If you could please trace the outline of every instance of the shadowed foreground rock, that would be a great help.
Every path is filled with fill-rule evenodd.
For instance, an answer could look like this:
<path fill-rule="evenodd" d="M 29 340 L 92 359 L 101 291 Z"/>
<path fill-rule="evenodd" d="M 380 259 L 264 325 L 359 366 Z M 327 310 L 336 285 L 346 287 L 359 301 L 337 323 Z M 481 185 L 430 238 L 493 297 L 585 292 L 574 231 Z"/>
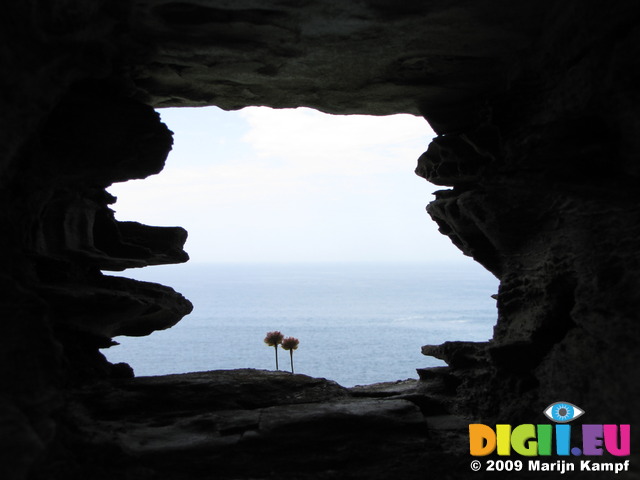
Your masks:
<path fill-rule="evenodd" d="M 424 467 L 430 462 L 427 455 L 427 422 L 419 407 L 407 398 L 407 392 L 416 392 L 418 382 L 376 387 L 360 387 L 353 392 L 327 380 L 285 373 L 251 370 L 232 370 L 140 378 L 98 383 L 74 391 L 65 411 L 65 423 L 74 425 L 74 430 L 67 432 L 61 443 L 72 452 L 83 452 L 90 461 L 74 472 L 50 470 L 42 474 L 54 478 L 134 478 L 172 479 L 185 478 L 242 478 L 391 478 L 423 478 Z M 386 389 L 386 395 L 380 396 L 380 388 Z"/>
<path fill-rule="evenodd" d="M 459 0 L 392 1 L 184 0 L 7 0 L 0 16 L 0 303 L 2 343 L 0 355 L 0 479 L 186 477 L 215 476 L 214 465 L 226 478 L 277 477 L 280 470 L 299 469 L 319 478 L 334 467 L 360 478 L 469 476 L 468 464 L 459 470 L 459 437 L 420 431 L 416 405 L 447 433 L 453 412 L 490 423 L 536 423 L 546 405 L 561 399 L 580 405 L 590 423 L 632 423 L 632 445 L 640 445 L 640 413 L 635 404 L 640 395 L 640 93 L 640 4 L 634 1 L 570 0 L 557 1 Z M 110 207 L 116 199 L 105 191 L 111 183 L 144 178 L 162 171 L 173 138 L 152 107 L 207 105 L 233 109 L 251 105 L 282 107 L 307 106 L 339 114 L 422 114 L 438 135 L 418 161 L 416 173 L 440 187 L 427 212 L 455 245 L 500 278 L 494 336 L 488 343 L 453 342 L 424 348 L 424 353 L 446 360 L 450 367 L 421 370 L 417 391 L 387 385 L 355 389 L 298 385 L 304 403 L 262 395 L 260 378 L 233 377 L 225 388 L 243 398 L 257 397 L 253 405 L 215 403 L 214 411 L 203 410 L 197 394 L 181 405 L 179 391 L 208 391 L 208 382 L 219 383 L 221 374 L 118 381 L 132 373 L 126 365 L 111 366 L 99 352 L 118 334 L 143 335 L 172 326 L 192 310 L 189 301 L 168 287 L 109 277 L 102 272 L 186 261 L 186 232 L 179 227 L 151 227 L 117 220 Z"/>
<path fill-rule="evenodd" d="M 101 381 L 72 391 L 59 420 L 72 427 L 58 432 L 56 458 L 66 462 L 51 462 L 35 477 L 49 480 L 102 479 L 112 478 L 154 480 L 256 479 L 357 480 L 385 480 L 399 478 L 408 480 L 469 478 L 468 433 L 469 419 L 450 413 L 457 409 L 456 383 L 449 380 L 457 373 L 441 367 L 420 370 L 421 381 L 409 380 L 345 388 L 325 379 L 296 374 L 251 369 L 199 372 L 186 374 Z M 512 478 L 513 472 L 473 472 L 477 479 Z M 518 478 L 557 478 L 555 474 L 522 471 Z M 595 478 L 591 472 L 576 472 L 571 478 Z"/>

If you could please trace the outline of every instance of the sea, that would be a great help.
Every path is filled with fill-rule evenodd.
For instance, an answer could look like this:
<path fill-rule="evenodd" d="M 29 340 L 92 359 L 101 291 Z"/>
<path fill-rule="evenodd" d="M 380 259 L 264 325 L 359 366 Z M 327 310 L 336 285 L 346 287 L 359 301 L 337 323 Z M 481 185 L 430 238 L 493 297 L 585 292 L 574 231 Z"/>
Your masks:
<path fill-rule="evenodd" d="M 222 369 L 249 368 L 275 370 L 275 349 L 264 344 L 265 333 L 276 330 L 299 339 L 299 346 L 293 355 L 295 373 L 331 379 L 346 387 L 357 385 L 417 378 L 416 368 L 445 365 L 442 361 L 421 354 L 421 346 L 457 340 L 486 341 L 491 337 L 497 314 L 495 300 L 490 297 L 498 291 L 498 280 L 476 262 L 405 263 L 191 264 L 150 267 L 125 271 L 120 275 L 170 286 L 192 301 L 195 310 L 173 327 L 144 337 L 116 337 L 119 345 L 102 350 L 111 363 L 126 362 L 132 366 L 137 377 Z M 278 348 L 279 370 L 291 371 L 290 354 Z"/>

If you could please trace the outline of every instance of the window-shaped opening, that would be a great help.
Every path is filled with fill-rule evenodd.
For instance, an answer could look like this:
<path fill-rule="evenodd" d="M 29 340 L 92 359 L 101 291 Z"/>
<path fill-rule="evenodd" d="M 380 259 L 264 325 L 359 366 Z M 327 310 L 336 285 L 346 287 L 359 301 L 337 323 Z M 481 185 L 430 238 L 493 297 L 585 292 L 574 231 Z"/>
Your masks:
<path fill-rule="evenodd" d="M 494 294 L 499 282 L 479 265 L 456 249 L 424 211 L 435 188 L 413 173 L 417 158 L 425 151 L 433 134 L 424 119 L 407 115 L 385 117 L 328 115 L 310 109 L 278 110 L 255 106 L 234 113 L 211 108 L 160 110 L 162 119 L 174 133 L 174 149 L 163 172 L 146 180 L 114 185 L 109 191 L 119 198 L 114 207 L 118 220 L 134 220 L 153 225 L 181 225 L 190 232 L 186 247 L 192 259 L 186 264 L 124 271 L 124 276 L 170 285 L 193 302 L 194 311 L 171 329 L 140 338 L 118 337 L 120 345 L 103 351 L 112 362 L 129 362 L 138 376 L 233 368 L 275 369 L 273 350 L 262 342 L 267 331 L 278 330 L 301 341 L 295 356 L 296 373 L 329 378 L 347 386 L 417 377 L 415 368 L 443 364 L 420 353 L 420 346 L 452 340 L 488 340 L 496 317 Z M 289 370 L 289 356 L 280 352 L 280 370 Z"/>

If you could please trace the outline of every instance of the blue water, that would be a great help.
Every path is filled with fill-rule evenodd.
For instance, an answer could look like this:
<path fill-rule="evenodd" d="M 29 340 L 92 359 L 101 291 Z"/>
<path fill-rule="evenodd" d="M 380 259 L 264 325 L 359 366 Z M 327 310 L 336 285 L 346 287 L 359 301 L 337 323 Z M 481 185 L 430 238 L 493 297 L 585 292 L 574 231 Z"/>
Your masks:
<path fill-rule="evenodd" d="M 111 362 L 128 362 L 138 375 L 157 375 L 217 369 L 248 368 L 275 369 L 274 349 L 263 344 L 266 331 L 279 330 L 285 335 L 297 337 L 301 344 L 294 354 L 295 372 L 332 379 L 345 386 L 418 377 L 415 368 L 442 365 L 441 361 L 421 355 L 420 346 L 427 344 L 438 344 L 448 340 L 484 341 L 491 337 L 497 314 L 494 300 L 489 296 L 497 292 L 498 281 L 479 265 L 470 261 L 465 263 L 401 264 L 297 264 L 285 265 L 211 264 L 152 267 L 124 272 L 123 276 L 170 285 L 192 301 L 195 310 L 173 328 L 140 338 L 118 337 L 120 345 L 102 351 Z M 289 370 L 289 354 L 280 350 L 280 369 Z"/>

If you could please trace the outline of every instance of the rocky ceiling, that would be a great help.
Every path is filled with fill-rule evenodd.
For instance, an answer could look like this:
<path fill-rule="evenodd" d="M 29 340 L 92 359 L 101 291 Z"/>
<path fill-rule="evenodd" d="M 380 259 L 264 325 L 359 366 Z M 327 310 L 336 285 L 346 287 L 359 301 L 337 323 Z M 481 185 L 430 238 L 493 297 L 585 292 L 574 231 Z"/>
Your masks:
<path fill-rule="evenodd" d="M 134 31 L 153 47 L 147 63 L 133 67 L 132 76 L 145 101 L 157 107 L 215 105 L 229 110 L 251 105 L 286 107 L 307 106 L 331 113 L 358 113 L 375 114 L 412 113 L 418 115 L 443 105 L 462 104 L 482 100 L 486 95 L 506 89 L 516 57 L 527 48 L 540 30 L 548 2 L 537 3 L 523 2 L 515 9 L 512 2 L 434 1 L 391 2 L 387 1 L 334 2 L 246 1 L 231 2 L 137 2 L 133 19 Z"/>
<path fill-rule="evenodd" d="M 468 466 L 455 475 L 465 447 L 459 421 L 543 422 L 542 409 L 556 400 L 568 400 L 584 409 L 590 423 L 637 423 L 640 369 L 640 257 L 640 141 L 640 8 L 636 2 L 459 0 L 263 1 L 254 0 L 146 1 L 14 0 L 5 2 L 0 20 L 0 219 L 2 346 L 0 353 L 0 453 L 0 478 L 181 478 L 181 465 L 193 465 L 192 478 L 206 478 L 211 468 L 219 468 L 223 479 L 257 476 L 245 460 L 264 446 L 297 444 L 284 430 L 302 432 L 306 446 L 324 420 L 340 418 L 353 427 L 334 441 L 345 446 L 367 437 L 377 458 L 350 463 L 346 456 L 333 471 L 335 457 L 301 450 L 306 478 L 387 478 L 393 471 L 405 478 L 423 478 L 426 470 L 466 479 Z M 491 342 L 426 345 L 422 352 L 448 361 L 449 368 L 421 370 L 417 387 L 379 387 L 350 392 L 300 379 L 292 388 L 313 388 L 309 408 L 254 395 L 264 386 L 280 380 L 244 373 L 182 377 L 150 382 L 133 378 L 127 365 L 110 365 L 99 352 L 117 334 L 141 335 L 172 326 L 191 310 L 190 302 L 168 287 L 110 277 L 100 272 L 186 261 L 184 230 L 117 221 L 109 207 L 114 200 L 104 189 L 112 183 L 159 173 L 171 146 L 171 135 L 151 107 L 206 105 L 235 109 L 248 105 L 307 106 L 333 113 L 411 113 L 425 116 L 438 135 L 418 161 L 417 174 L 444 188 L 427 210 L 452 242 L 499 277 L 498 322 Z M 201 389 L 203 384 L 218 392 L 240 389 L 235 401 L 216 404 L 224 412 L 203 418 L 197 394 L 187 404 L 175 404 L 176 387 Z M 246 393 L 264 409 L 285 409 L 267 426 L 236 401 Z M 155 428 L 165 432 L 163 453 L 133 445 Z M 210 425 L 221 436 L 230 417 L 235 437 L 223 443 L 192 426 Z M 216 449 L 216 460 L 200 465 L 202 445 Z M 357 396 L 391 399 L 362 401 L 363 411 L 354 403 Z M 373 427 L 387 429 L 378 437 L 368 437 Z M 206 437 L 205 444 L 189 443 L 195 434 Z M 258 443 L 239 441 L 247 431 Z M 385 456 L 384 439 L 394 442 Z M 232 457 L 234 470 L 221 468 Z"/>

